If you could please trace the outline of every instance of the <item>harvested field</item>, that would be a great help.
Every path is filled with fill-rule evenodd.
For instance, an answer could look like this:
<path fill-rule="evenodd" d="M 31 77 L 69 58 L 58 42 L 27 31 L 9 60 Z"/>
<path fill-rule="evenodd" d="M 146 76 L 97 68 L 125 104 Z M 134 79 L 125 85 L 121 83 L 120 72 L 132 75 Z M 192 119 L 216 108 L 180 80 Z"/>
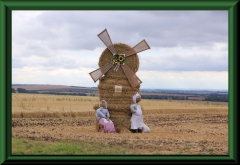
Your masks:
<path fill-rule="evenodd" d="M 77 142 L 80 140 L 91 142 L 97 142 L 106 144 L 110 147 L 115 147 L 122 146 L 131 149 L 136 149 L 136 155 L 145 154 L 176 155 L 180 154 L 195 155 L 228 155 L 228 105 L 223 103 L 203 102 L 160 101 L 154 100 L 142 100 L 141 104 L 144 108 L 144 122 L 151 129 L 151 133 L 134 134 L 128 133 L 104 134 L 95 130 L 95 124 L 94 111 L 91 105 L 98 102 L 93 96 L 91 101 L 85 101 L 86 104 L 80 104 L 85 102 L 83 101 L 74 101 L 79 103 L 79 109 L 85 107 L 88 111 L 77 110 L 77 107 L 73 112 L 67 111 L 65 112 L 57 111 L 56 104 L 62 102 L 57 100 L 58 97 L 65 97 L 49 95 L 53 98 L 44 100 L 45 106 L 49 104 L 53 112 L 58 112 L 58 115 L 46 115 L 52 112 L 35 110 L 16 108 L 21 101 L 27 108 L 31 102 L 33 107 L 41 106 L 44 103 L 33 104 L 30 98 L 33 98 L 33 94 L 12 94 L 13 99 L 12 116 L 12 136 L 18 138 L 26 138 L 38 141 L 60 141 L 60 140 Z M 73 101 L 65 101 L 63 105 L 67 108 L 71 108 Z M 43 95 L 34 95 L 36 98 L 35 103 L 42 100 Z M 77 96 L 68 96 L 72 100 Z M 46 116 L 36 115 L 40 112 Z M 76 115 L 71 115 L 74 111 Z M 50 105 L 51 99 L 53 103 Z M 35 116 L 32 115 L 35 111 Z M 16 115 L 20 113 L 21 115 Z"/>

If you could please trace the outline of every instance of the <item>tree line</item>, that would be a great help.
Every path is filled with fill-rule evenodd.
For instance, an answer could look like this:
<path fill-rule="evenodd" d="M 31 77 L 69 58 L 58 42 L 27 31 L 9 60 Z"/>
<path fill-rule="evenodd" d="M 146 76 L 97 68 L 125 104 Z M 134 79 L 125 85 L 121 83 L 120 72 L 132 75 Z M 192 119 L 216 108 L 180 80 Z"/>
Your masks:
<path fill-rule="evenodd" d="M 36 90 L 27 90 L 23 88 L 17 88 L 17 90 L 16 91 L 13 87 L 12 89 L 12 93 L 17 93 L 15 92 L 22 93 L 27 93 L 46 94 L 63 95 L 67 95 L 84 96 L 97 96 L 94 94 L 87 95 L 86 93 L 75 93 L 71 92 L 67 93 L 51 92 L 40 92 Z M 159 95 L 141 95 L 141 98 L 144 99 L 149 99 L 166 100 L 190 100 L 187 98 L 191 96 L 177 96 Z M 205 98 L 204 102 L 205 101 L 213 101 L 224 102 L 228 102 L 228 95 L 212 94 L 211 94 L 204 96 Z"/>
<path fill-rule="evenodd" d="M 205 97 L 205 101 L 213 101 L 224 102 L 228 102 L 228 95 L 223 95 L 211 94 Z"/>
<path fill-rule="evenodd" d="M 188 100 L 188 99 L 187 95 L 186 97 L 182 96 L 174 96 L 160 95 L 141 95 L 141 98 L 144 99 L 160 99 L 164 100 L 165 98 L 165 100 L 169 99 L 176 100 Z"/>
<path fill-rule="evenodd" d="M 190 100 L 187 98 L 191 96 L 176 96 L 160 95 L 141 95 L 141 98 L 144 99 L 153 99 L 168 100 Z M 211 101 L 224 102 L 228 102 L 228 95 L 212 94 L 208 94 L 210 95 L 204 96 L 205 97 L 204 101 Z"/>
<path fill-rule="evenodd" d="M 17 89 L 16 91 L 13 87 L 12 89 L 12 93 L 17 93 L 15 92 L 22 93 L 30 93 L 43 94 L 47 94 L 62 95 L 68 95 L 83 96 L 89 96 L 85 93 L 71 93 L 73 92 L 69 93 L 65 93 L 53 92 L 48 91 L 50 92 L 40 92 L 36 90 L 27 90 L 23 88 L 17 88 Z M 90 96 L 95 96 L 95 94 L 90 94 Z"/>

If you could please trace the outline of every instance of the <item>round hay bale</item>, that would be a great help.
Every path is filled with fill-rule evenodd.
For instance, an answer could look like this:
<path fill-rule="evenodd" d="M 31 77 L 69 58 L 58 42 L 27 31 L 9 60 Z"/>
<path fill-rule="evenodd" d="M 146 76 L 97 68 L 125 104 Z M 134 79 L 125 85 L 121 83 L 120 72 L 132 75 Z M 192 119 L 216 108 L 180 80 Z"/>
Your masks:
<path fill-rule="evenodd" d="M 110 115 L 111 120 L 113 120 L 115 127 L 117 132 L 130 132 L 128 129 L 131 123 L 130 124 L 131 115 L 130 106 L 133 102 L 132 100 L 132 96 L 139 92 L 140 85 L 134 88 L 130 84 L 126 76 L 121 67 L 120 66 L 116 73 L 114 70 L 115 64 L 103 77 L 99 79 L 99 83 L 98 87 L 99 95 L 100 100 L 106 100 L 108 104 L 108 108 Z M 125 58 L 125 63 L 135 74 L 138 70 L 139 66 L 139 59 L 137 54 Z M 113 58 L 113 54 L 112 54 L 107 47 L 102 53 L 99 59 L 99 64 L 98 62 L 99 68 L 111 62 Z M 124 54 L 133 47 L 123 43 L 115 43 L 114 46 L 118 54 Z M 115 93 L 115 85 L 122 85 L 122 93 Z M 94 107 L 95 110 L 99 108 L 97 104 Z"/>

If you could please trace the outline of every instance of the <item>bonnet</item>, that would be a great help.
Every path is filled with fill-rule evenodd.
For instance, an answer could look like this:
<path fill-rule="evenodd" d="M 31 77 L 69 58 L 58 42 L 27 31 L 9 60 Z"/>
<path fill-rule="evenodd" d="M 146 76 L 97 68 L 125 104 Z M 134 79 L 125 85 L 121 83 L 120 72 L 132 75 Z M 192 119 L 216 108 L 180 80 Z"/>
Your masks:
<path fill-rule="evenodd" d="M 103 101 L 100 101 L 99 106 L 100 107 L 102 106 L 100 104 L 104 102 L 105 103 L 105 107 L 102 108 L 108 109 L 107 108 L 107 102 L 105 100 L 101 100 Z"/>
<path fill-rule="evenodd" d="M 138 95 L 139 97 L 139 94 L 137 92 L 133 97 L 133 102 L 136 103 L 136 99 Z"/>

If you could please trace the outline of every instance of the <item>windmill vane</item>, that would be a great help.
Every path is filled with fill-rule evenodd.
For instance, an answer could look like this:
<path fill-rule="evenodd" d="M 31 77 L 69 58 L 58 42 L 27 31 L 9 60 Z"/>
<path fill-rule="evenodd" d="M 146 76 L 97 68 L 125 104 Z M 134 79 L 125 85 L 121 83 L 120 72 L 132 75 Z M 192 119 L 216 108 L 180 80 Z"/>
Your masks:
<path fill-rule="evenodd" d="M 145 50 L 150 49 L 150 48 L 145 39 L 140 42 L 132 48 L 123 54 L 117 53 L 116 49 L 115 49 L 107 30 L 108 29 L 104 29 L 101 33 L 98 34 L 98 36 L 112 54 L 113 56 L 112 61 L 105 65 L 92 72 L 89 73 L 92 78 L 94 81 L 95 82 L 105 74 L 115 65 L 114 70 L 116 73 L 120 67 L 121 67 L 127 78 L 130 84 L 133 88 L 137 86 L 142 82 L 135 74 L 126 64 L 125 66 L 125 62 L 127 59 L 129 57 Z"/>

